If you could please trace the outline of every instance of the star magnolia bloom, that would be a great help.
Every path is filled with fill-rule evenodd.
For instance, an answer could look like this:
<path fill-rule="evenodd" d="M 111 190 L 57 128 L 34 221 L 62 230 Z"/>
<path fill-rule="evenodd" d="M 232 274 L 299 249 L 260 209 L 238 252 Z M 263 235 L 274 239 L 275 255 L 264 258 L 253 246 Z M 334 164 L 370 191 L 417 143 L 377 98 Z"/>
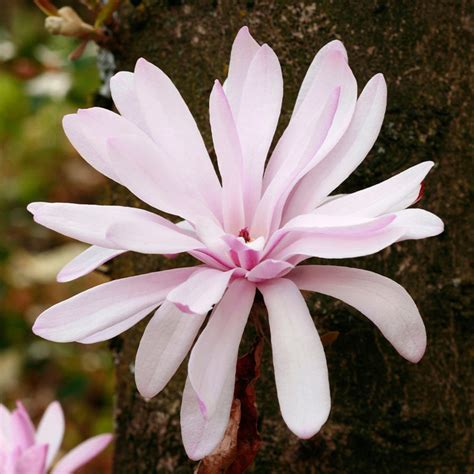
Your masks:
<path fill-rule="evenodd" d="M 34 324 L 34 333 L 53 341 L 90 343 L 106 340 L 124 332 L 158 307 L 145 329 L 136 358 L 136 384 L 143 397 L 153 397 L 163 389 L 192 347 L 181 411 L 182 437 L 189 457 L 199 459 L 213 451 L 224 435 L 231 407 L 239 345 L 257 289 L 262 293 L 268 313 L 278 398 L 285 423 L 299 437 L 308 438 L 316 434 L 329 416 L 330 398 L 326 361 L 322 345 L 300 290 L 309 290 L 336 297 L 359 310 L 374 323 L 402 356 L 416 363 L 424 353 L 426 341 L 425 327 L 410 295 L 396 283 L 372 272 L 344 267 L 313 265 L 296 267 L 307 258 L 349 258 L 372 254 L 402 240 L 424 238 L 442 233 L 443 225 L 437 216 L 420 209 L 405 209 L 418 200 L 422 181 L 434 163 L 423 162 L 383 182 L 350 195 L 327 196 L 354 171 L 372 147 L 381 127 L 386 105 L 386 85 L 382 74 L 374 75 L 357 99 L 357 86 L 342 42 L 332 41 L 318 52 L 305 75 L 290 122 L 264 167 L 279 117 L 283 91 L 282 75 L 278 59 L 269 45 L 259 45 L 243 27 L 233 43 L 227 80 L 223 86 L 216 80 L 210 96 L 210 122 L 221 182 L 215 172 L 195 122 L 178 91 L 165 73 L 142 58 L 138 60 L 134 72 L 120 72 L 111 79 L 111 92 L 120 115 L 97 107 L 81 111 L 63 118 L 67 137 L 87 162 L 155 208 L 184 219 L 176 225 L 154 213 L 136 208 L 55 203 L 34 203 L 29 206 L 35 221 L 49 228 L 92 245 L 59 273 L 60 282 L 79 277 L 125 251 L 158 254 L 187 252 L 201 262 L 201 266 L 174 269 L 116 280 L 90 289 L 45 311 Z M 194 341 L 211 308 L 211 317 L 193 347 Z"/>
<path fill-rule="evenodd" d="M 45 474 L 49 469 L 59 450 L 63 438 L 65 425 L 63 412 L 59 402 L 55 401 L 48 406 L 36 430 L 26 410 L 21 402 L 17 402 L 17 408 L 10 413 L 6 407 L 0 404 L 0 474 Z M 89 439 L 79 445 L 63 457 L 52 469 L 51 474 L 71 474 L 76 470 L 87 463 L 105 449 L 112 439 L 112 434 L 102 434 Z"/>

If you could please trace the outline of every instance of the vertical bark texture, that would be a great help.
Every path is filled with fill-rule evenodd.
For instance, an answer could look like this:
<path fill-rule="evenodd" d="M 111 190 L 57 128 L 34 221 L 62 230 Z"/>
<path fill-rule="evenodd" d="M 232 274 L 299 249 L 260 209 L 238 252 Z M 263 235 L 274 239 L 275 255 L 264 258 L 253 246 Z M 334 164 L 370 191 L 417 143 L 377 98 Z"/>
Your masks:
<path fill-rule="evenodd" d="M 327 350 L 333 405 L 330 419 L 319 435 L 308 441 L 299 441 L 285 428 L 279 412 L 273 379 L 270 349 L 267 344 L 257 389 L 263 444 L 253 472 L 390 473 L 472 473 L 469 375 L 473 375 L 469 361 L 470 341 L 467 309 L 471 280 L 467 252 L 472 243 L 468 213 L 468 147 L 473 105 L 469 98 L 470 74 L 468 57 L 472 30 L 467 1 L 385 0 L 290 2 L 264 0 L 243 2 L 219 1 L 189 2 L 148 0 L 124 0 L 118 14 L 119 27 L 114 39 L 117 69 L 131 70 L 141 55 L 165 70 L 174 81 L 193 112 L 209 146 L 208 98 L 214 78 L 225 79 L 231 43 L 238 29 L 245 23 L 260 42 L 269 42 L 281 60 L 285 82 L 285 97 L 279 131 L 287 123 L 298 87 L 315 52 L 328 41 L 337 37 L 345 43 L 360 89 L 374 73 L 384 72 L 389 88 L 388 109 L 381 135 L 366 161 L 339 191 L 347 192 L 371 185 L 423 160 L 433 160 L 438 164 L 427 180 L 423 206 L 441 216 L 447 225 L 445 233 L 436 239 L 400 243 L 372 257 L 342 262 L 347 265 L 373 270 L 398 281 L 407 288 L 419 306 L 428 330 L 428 351 L 420 364 L 412 365 L 400 358 L 371 324 L 351 308 L 328 298 L 312 295 L 308 301 L 320 333 L 340 331 L 339 339 Z M 179 412 L 185 366 L 162 394 L 150 401 L 143 400 L 136 391 L 133 378 L 134 355 L 144 326 L 133 328 L 113 342 L 117 372 L 115 473 L 192 472 L 193 464 L 187 460 L 180 441 Z M 171 262 L 129 254 L 113 264 L 114 278 L 163 268 Z M 109 198 L 111 203 L 140 205 L 122 189 L 112 188 Z"/>

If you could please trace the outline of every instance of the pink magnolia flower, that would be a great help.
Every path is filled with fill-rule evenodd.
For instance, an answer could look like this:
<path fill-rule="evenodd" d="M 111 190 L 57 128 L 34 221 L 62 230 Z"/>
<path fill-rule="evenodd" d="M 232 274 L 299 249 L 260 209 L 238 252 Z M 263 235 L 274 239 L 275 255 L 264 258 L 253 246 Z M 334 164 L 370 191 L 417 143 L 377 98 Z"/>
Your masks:
<path fill-rule="evenodd" d="M 21 402 L 17 402 L 17 408 L 10 413 L 4 405 L 0 404 L 0 474 L 45 474 L 49 469 L 59 450 L 63 438 L 65 425 L 63 412 L 59 402 L 55 401 L 48 406 L 36 430 L 25 408 Z M 112 439 L 112 434 L 102 434 L 89 439 L 79 445 L 59 460 L 52 470 L 50 474 L 71 474 L 76 470 L 87 463 L 105 449 Z"/>
<path fill-rule="evenodd" d="M 163 389 L 191 349 L 181 412 L 182 435 L 187 454 L 197 460 L 211 452 L 224 436 L 231 406 L 239 344 L 257 289 L 262 293 L 268 312 L 276 383 L 282 415 L 291 432 L 304 439 L 316 434 L 329 416 L 330 396 L 326 362 L 322 344 L 300 290 L 310 290 L 338 298 L 366 315 L 404 358 L 416 363 L 425 352 L 426 336 L 423 322 L 413 300 L 399 284 L 366 270 L 326 265 L 296 266 L 310 257 L 337 259 L 370 255 L 400 241 L 435 236 L 444 230 L 440 218 L 422 209 L 405 209 L 417 201 L 423 180 L 434 163 L 426 161 L 374 186 L 349 195 L 327 196 L 358 167 L 373 145 L 380 130 L 386 106 L 386 85 L 382 74 L 374 75 L 357 98 L 357 85 L 342 42 L 333 41 L 320 50 L 312 62 L 302 84 L 290 122 L 264 167 L 279 117 L 283 91 L 282 74 L 277 56 L 267 44 L 260 46 L 243 27 L 238 34 L 232 48 L 228 76 L 223 86 L 216 80 L 210 96 L 210 121 L 221 181 L 216 174 L 194 120 L 180 94 L 165 73 L 142 58 L 138 60 L 134 72 L 118 72 L 111 80 L 111 92 L 120 115 L 100 108 L 81 110 L 64 118 L 65 133 L 84 159 L 99 171 L 124 186 L 149 205 L 184 219 L 176 224 L 156 214 L 137 208 L 56 203 L 35 203 L 28 206 L 37 223 L 92 245 L 59 273 L 58 281 L 69 281 L 91 271 L 113 257 L 127 251 L 155 254 L 189 253 L 203 264 L 121 279 L 100 285 L 54 306 L 39 316 L 33 329 L 36 334 L 53 341 L 92 343 L 119 335 L 157 308 L 143 335 L 136 358 L 136 384 L 143 397 L 153 397 Z M 210 319 L 193 347 L 193 342 L 212 308 Z"/>

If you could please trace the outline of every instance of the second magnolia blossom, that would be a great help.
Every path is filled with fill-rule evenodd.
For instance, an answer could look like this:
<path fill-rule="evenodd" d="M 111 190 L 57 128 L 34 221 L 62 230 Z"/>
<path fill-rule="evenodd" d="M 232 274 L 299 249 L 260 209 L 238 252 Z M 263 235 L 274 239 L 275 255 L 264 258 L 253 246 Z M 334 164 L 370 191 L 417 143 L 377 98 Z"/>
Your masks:
<path fill-rule="evenodd" d="M 423 356 L 426 343 L 425 328 L 413 300 L 399 284 L 368 271 L 344 267 L 314 265 L 296 266 L 310 257 L 338 259 L 370 255 L 403 240 L 429 237 L 440 233 L 444 226 L 438 217 L 422 209 L 406 209 L 419 198 L 422 181 L 434 163 L 424 162 L 374 186 L 346 196 L 329 194 L 357 168 L 374 144 L 381 127 L 386 105 L 386 85 L 382 74 L 374 75 L 357 98 L 357 86 L 342 43 L 334 40 L 319 51 L 312 62 L 302 84 L 290 122 L 264 167 L 279 117 L 284 87 L 279 61 L 269 45 L 259 45 L 243 27 L 233 43 L 228 76 L 223 87 L 217 80 L 210 96 L 210 121 L 221 180 L 217 177 L 197 126 L 180 94 L 165 73 L 142 58 L 138 60 L 134 72 L 120 72 L 111 79 L 111 92 L 120 115 L 101 108 L 81 110 L 64 118 L 65 133 L 84 159 L 99 171 L 124 186 L 152 207 L 182 218 L 177 225 L 156 214 L 136 208 L 37 202 L 28 207 L 39 224 L 92 245 L 59 273 L 59 281 L 73 280 L 125 251 L 158 254 L 187 252 L 201 262 L 200 266 L 174 269 L 112 281 L 88 290 L 45 311 L 34 324 L 35 333 L 52 341 L 91 343 L 109 339 L 125 331 L 156 309 L 144 332 L 136 358 L 136 385 L 145 398 L 159 394 L 191 349 L 181 411 L 182 435 L 187 454 L 197 460 L 212 452 L 224 435 L 232 403 L 238 347 L 258 288 L 262 294 L 268 311 L 276 386 L 282 415 L 290 430 L 304 439 L 316 434 L 329 416 L 330 396 L 326 361 L 322 345 L 300 289 L 333 296 L 356 308 L 374 323 L 402 356 L 415 363 Z M 195 344 L 195 338 L 212 308 L 211 316 Z"/>
<path fill-rule="evenodd" d="M 59 451 L 63 439 L 65 426 L 64 414 L 59 403 L 55 401 L 48 406 L 36 430 L 25 408 L 21 402 L 17 402 L 17 408 L 10 412 L 4 405 L 0 404 L 0 474 L 46 474 L 52 466 Z M 112 434 L 102 434 L 84 441 L 64 456 L 52 467 L 51 474 L 71 474 L 86 464 L 108 446 L 112 439 Z"/>

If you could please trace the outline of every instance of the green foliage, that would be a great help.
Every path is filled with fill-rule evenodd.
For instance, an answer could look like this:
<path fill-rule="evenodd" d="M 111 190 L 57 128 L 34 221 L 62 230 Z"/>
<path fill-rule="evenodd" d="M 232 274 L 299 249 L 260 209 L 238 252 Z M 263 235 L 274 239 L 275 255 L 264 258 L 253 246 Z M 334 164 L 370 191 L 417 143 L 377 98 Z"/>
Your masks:
<path fill-rule="evenodd" d="M 102 281 L 102 277 L 93 275 L 69 284 L 57 284 L 55 274 L 65 262 L 82 250 L 67 240 L 35 224 L 26 209 L 28 203 L 35 200 L 54 201 L 94 202 L 99 199 L 104 180 L 75 153 L 61 129 L 62 117 L 80 107 L 89 107 L 99 84 L 94 46 L 90 45 L 83 57 L 75 62 L 68 61 L 68 55 L 78 45 L 75 39 L 49 36 L 43 28 L 44 16 L 33 4 L 17 2 L 8 12 L 5 23 L 0 28 L 0 236 L 0 401 L 11 408 L 17 398 L 24 400 L 36 420 L 49 402 L 58 398 L 66 411 L 67 424 L 66 449 L 94 434 L 112 430 L 111 404 L 112 400 L 112 361 L 106 345 L 54 344 L 36 337 L 30 330 L 35 318 L 42 310 L 55 303 Z M 98 459 L 94 472 L 105 472 L 109 462 Z"/>

